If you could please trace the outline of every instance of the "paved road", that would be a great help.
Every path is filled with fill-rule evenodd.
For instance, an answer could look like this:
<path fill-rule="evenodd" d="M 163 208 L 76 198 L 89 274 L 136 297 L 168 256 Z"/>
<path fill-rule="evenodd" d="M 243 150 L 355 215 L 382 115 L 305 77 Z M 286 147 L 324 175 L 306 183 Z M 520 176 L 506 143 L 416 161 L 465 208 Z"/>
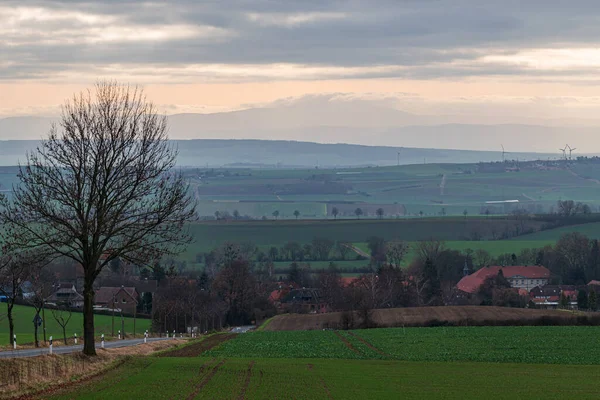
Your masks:
<path fill-rule="evenodd" d="M 0 358 L 12 358 L 33 357 L 48 354 L 50 349 L 46 348 L 35 348 L 33 349 L 29 349 L 0 351 Z M 105 348 L 115 348 L 132 346 L 144 343 L 142 339 L 130 339 L 126 340 L 105 341 Z M 59 346 L 53 348 L 53 354 L 67 354 L 82 351 L 83 345 L 72 346 Z M 171 338 L 148 338 L 148 342 L 152 342 L 164 340 L 174 340 Z M 96 342 L 96 348 L 100 348 L 100 342 Z"/>
<path fill-rule="evenodd" d="M 231 333 L 245 333 L 256 328 L 256 326 L 239 326 L 241 327 L 236 327 L 231 329 Z"/>

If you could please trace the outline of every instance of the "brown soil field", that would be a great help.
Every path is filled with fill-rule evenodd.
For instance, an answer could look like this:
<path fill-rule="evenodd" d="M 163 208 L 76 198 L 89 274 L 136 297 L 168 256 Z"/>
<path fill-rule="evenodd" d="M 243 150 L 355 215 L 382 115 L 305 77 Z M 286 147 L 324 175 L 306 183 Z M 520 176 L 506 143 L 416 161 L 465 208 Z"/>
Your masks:
<path fill-rule="evenodd" d="M 215 347 L 226 341 L 233 339 L 237 335 L 228 333 L 226 334 L 216 334 L 198 342 L 170 351 L 161 353 L 157 356 L 164 357 L 196 357 L 201 355 L 202 353 Z"/>
<path fill-rule="evenodd" d="M 543 324 L 554 325 L 578 325 L 577 317 L 584 314 L 558 310 L 544 310 L 485 306 L 445 306 L 441 307 L 419 307 L 373 310 L 372 319 L 376 327 L 396 327 L 450 325 L 539 325 Z M 269 331 L 278 331 L 328 329 L 340 329 L 341 312 L 319 314 L 285 314 L 274 317 L 264 330 Z M 355 318 L 360 325 L 360 318 Z"/>

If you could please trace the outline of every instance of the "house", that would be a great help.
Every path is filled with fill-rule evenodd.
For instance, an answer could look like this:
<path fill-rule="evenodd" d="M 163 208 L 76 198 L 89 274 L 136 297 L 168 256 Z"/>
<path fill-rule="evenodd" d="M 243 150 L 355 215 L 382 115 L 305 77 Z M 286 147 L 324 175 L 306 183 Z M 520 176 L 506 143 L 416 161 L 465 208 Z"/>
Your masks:
<path fill-rule="evenodd" d="M 105 307 L 112 309 L 121 309 L 124 313 L 131 314 L 135 313 L 139 299 L 139 295 L 135 287 L 126 287 L 122 286 L 120 287 L 102 287 L 95 291 L 94 303 L 96 306 Z"/>
<path fill-rule="evenodd" d="M 554 309 L 559 307 L 561 296 L 564 295 L 569 299 L 569 308 L 577 308 L 577 297 L 578 291 L 576 286 L 568 285 L 544 285 L 546 286 L 533 288 L 530 292 L 531 301 L 539 308 Z"/>
<path fill-rule="evenodd" d="M 46 299 L 46 302 L 53 303 L 58 305 L 65 304 L 72 308 L 83 308 L 84 301 L 84 297 L 79 293 L 77 291 L 74 284 L 70 283 L 60 283 L 55 286 L 55 292 Z"/>
<path fill-rule="evenodd" d="M 303 288 L 301 289 L 293 289 L 283 298 L 281 300 L 282 307 L 289 312 L 304 313 L 322 313 L 327 312 L 328 307 L 323 298 L 319 289 L 311 288 Z"/>
<path fill-rule="evenodd" d="M 550 277 L 550 271 L 546 268 L 542 266 L 508 266 L 506 267 L 496 266 L 482 268 L 472 274 L 465 276 L 458 282 L 457 287 L 460 291 L 471 294 L 477 293 L 486 279 L 497 275 L 501 271 L 512 287 L 529 291 L 535 287 L 547 285 Z"/>

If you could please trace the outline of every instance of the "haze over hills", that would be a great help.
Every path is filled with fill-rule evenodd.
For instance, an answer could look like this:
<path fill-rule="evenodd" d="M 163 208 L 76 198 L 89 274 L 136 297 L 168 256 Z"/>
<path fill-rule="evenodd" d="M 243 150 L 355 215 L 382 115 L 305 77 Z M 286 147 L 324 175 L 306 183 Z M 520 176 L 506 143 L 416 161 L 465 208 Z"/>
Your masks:
<path fill-rule="evenodd" d="M 578 149 L 577 154 L 600 152 L 595 143 L 597 129 L 590 126 L 546 126 L 522 122 L 542 122 L 538 120 L 507 119 L 515 123 L 497 124 L 498 119 L 485 116 L 419 115 L 397 110 L 384 101 L 325 96 L 310 96 L 301 98 L 281 100 L 266 106 L 234 111 L 209 114 L 175 114 L 169 116 L 169 136 L 175 140 L 212 139 L 208 141 L 195 141 L 181 146 L 180 165 L 202 165 L 250 164 L 273 165 L 280 163 L 289 166 L 316 166 L 388 165 L 397 163 L 397 146 L 405 149 L 400 163 L 442 162 L 470 162 L 500 160 L 501 144 L 510 152 L 509 158 L 522 159 L 558 157 L 560 148 L 567 142 Z M 35 146 L 34 142 L 19 142 L 23 140 L 38 140 L 46 135 L 56 118 L 25 116 L 0 119 L 0 155 L 0 164 L 13 165 L 29 149 Z M 380 147 L 351 146 L 350 144 L 374 146 Z M 314 143 L 288 143 L 290 141 Z M 256 139 L 271 141 L 266 143 Z M 319 146 L 315 143 L 328 144 Z"/>

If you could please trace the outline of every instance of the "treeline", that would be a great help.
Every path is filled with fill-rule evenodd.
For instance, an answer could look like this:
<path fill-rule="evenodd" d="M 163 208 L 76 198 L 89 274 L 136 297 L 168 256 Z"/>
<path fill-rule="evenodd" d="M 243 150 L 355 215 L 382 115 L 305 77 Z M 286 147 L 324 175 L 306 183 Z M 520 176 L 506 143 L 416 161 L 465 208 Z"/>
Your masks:
<path fill-rule="evenodd" d="M 315 238 L 309 243 L 302 244 L 298 242 L 291 241 L 280 247 L 274 246 L 270 247 L 267 251 L 264 251 L 252 243 L 244 242 L 236 245 L 248 260 L 252 260 L 260 263 L 277 262 L 298 262 L 321 261 L 337 261 L 356 260 L 367 259 L 354 251 L 351 243 L 336 241 L 324 238 Z M 196 263 L 203 263 L 207 266 L 211 267 L 216 263 L 222 262 L 222 258 L 227 256 L 230 244 L 227 243 L 209 252 L 196 254 Z"/>

